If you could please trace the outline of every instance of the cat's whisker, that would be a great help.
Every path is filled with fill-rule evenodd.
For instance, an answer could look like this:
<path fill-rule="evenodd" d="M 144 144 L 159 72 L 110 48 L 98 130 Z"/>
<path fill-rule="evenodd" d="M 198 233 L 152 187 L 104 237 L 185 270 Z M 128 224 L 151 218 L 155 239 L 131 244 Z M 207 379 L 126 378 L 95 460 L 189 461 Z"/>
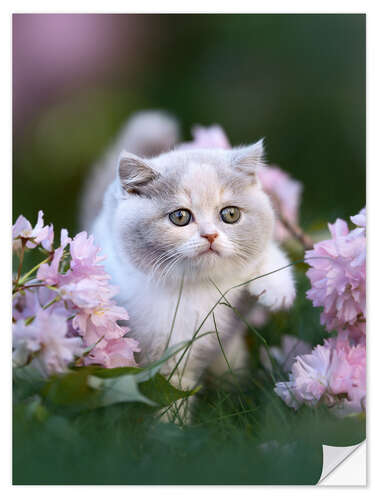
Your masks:
<path fill-rule="evenodd" d="M 155 274 L 158 269 L 164 264 L 167 262 L 176 255 L 176 250 L 174 249 L 170 249 L 165 253 L 158 257 L 153 264 L 151 271 L 152 274 Z"/>
<path fill-rule="evenodd" d="M 185 257 L 182 255 L 176 255 L 174 259 L 170 262 L 168 263 L 166 267 L 163 271 L 159 278 L 159 280 L 165 282 L 167 277 L 175 266 L 176 266 L 178 262 L 182 260 Z"/>

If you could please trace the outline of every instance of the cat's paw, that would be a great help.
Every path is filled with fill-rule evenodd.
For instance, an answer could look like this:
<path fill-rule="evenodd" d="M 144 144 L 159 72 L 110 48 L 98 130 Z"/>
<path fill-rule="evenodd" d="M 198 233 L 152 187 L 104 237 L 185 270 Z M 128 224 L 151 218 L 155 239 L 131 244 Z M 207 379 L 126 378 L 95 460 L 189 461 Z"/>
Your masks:
<path fill-rule="evenodd" d="M 255 296 L 260 304 L 266 307 L 271 311 L 275 311 L 283 309 L 287 309 L 291 307 L 296 297 L 296 291 L 292 276 L 289 274 L 281 279 L 260 279 L 258 282 L 254 281 L 250 287 L 250 293 Z"/>

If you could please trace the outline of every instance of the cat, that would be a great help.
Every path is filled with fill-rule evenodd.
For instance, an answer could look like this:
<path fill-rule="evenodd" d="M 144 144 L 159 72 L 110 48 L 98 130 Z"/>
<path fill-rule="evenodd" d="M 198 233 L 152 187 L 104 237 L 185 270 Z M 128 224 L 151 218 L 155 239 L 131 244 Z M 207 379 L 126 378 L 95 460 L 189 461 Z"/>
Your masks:
<path fill-rule="evenodd" d="M 106 258 L 105 265 L 119 291 L 117 301 L 129 311 L 131 335 L 140 342 L 139 365 L 159 360 L 167 347 L 195 338 L 188 352 L 176 368 L 181 352 L 164 363 L 160 372 L 170 378 L 171 383 L 183 389 L 195 388 L 204 371 L 221 353 L 218 335 L 224 349 L 230 350 L 230 343 L 241 338 L 244 330 L 240 310 L 246 314 L 252 297 L 271 310 L 291 307 L 295 297 L 295 285 L 288 258 L 273 240 L 275 216 L 270 199 L 262 189 L 257 176 L 258 169 L 262 167 L 264 155 L 263 141 L 229 150 L 211 149 L 171 150 L 178 136 L 174 121 L 165 114 L 144 113 L 136 116 L 122 133 L 116 147 L 122 144 L 129 149 L 131 142 L 133 151 L 122 150 L 115 162 L 114 153 L 107 155 L 110 160 L 94 176 L 84 198 L 86 223 L 91 209 L 99 212 L 89 227 Z M 114 178 L 106 189 L 101 206 L 90 207 L 90 200 L 99 198 L 92 191 L 103 189 L 103 182 L 97 182 L 98 175 L 109 177 L 108 171 Z M 142 136 L 145 140 L 143 151 L 152 151 L 152 157 L 142 154 Z M 280 268 L 284 270 L 255 279 Z M 227 307 L 226 301 L 237 309 Z"/>

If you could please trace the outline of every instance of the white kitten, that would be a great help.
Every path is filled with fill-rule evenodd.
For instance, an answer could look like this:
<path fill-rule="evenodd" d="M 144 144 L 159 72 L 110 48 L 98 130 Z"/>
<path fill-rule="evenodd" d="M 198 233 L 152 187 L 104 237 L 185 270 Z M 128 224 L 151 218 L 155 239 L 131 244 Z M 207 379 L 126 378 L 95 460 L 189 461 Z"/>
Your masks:
<path fill-rule="evenodd" d="M 173 373 L 171 382 L 184 388 L 191 388 L 196 384 L 204 369 L 212 363 L 221 351 L 215 331 L 217 329 L 224 347 L 244 329 L 240 320 L 233 310 L 222 303 L 220 292 L 287 265 L 288 259 L 272 240 L 274 215 L 269 198 L 261 189 L 256 172 L 262 162 L 263 146 L 261 141 L 250 146 L 226 150 L 200 150 L 172 151 L 147 159 L 124 151 L 120 154 L 116 177 L 106 192 L 102 209 L 93 226 L 94 239 L 107 257 L 106 266 L 120 292 L 117 299 L 129 311 L 132 336 L 140 342 L 141 352 L 138 361 L 142 364 L 159 359 L 167 346 L 191 339 L 199 327 L 199 334 L 214 332 L 201 337 L 193 343 L 189 355 L 184 357 L 177 370 L 173 371 L 179 356 L 171 359 L 161 369 L 165 375 Z M 290 267 L 281 271 L 253 281 L 245 286 L 234 288 L 226 295 L 227 301 L 243 310 L 250 294 L 259 296 L 258 301 L 273 310 L 291 305 L 296 294 Z M 182 293 L 172 333 L 171 329 L 182 281 Z M 213 314 L 207 315 L 219 300 Z"/>

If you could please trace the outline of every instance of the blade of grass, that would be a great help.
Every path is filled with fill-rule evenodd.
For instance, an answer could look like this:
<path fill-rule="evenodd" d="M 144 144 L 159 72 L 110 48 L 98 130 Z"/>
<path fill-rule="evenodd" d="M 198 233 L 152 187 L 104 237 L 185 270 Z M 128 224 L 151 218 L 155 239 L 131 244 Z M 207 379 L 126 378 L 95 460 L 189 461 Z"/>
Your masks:
<path fill-rule="evenodd" d="M 165 348 L 165 352 L 168 349 L 170 341 L 174 328 L 176 320 L 177 314 L 179 307 L 182 295 L 184 280 L 184 275 L 182 278 L 177 302 L 173 317 L 171 326 L 170 330 L 166 344 Z"/>

